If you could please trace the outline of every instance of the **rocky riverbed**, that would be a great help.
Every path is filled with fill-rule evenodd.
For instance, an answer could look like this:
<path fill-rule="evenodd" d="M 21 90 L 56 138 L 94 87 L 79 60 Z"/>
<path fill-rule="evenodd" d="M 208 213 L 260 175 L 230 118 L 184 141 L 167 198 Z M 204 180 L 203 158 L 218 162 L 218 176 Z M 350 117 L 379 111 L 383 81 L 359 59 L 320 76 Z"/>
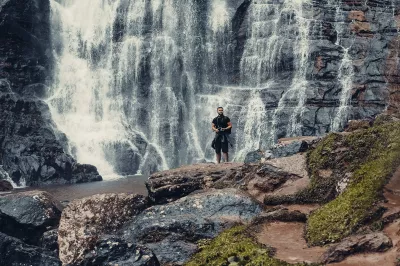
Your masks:
<path fill-rule="evenodd" d="M 382 265 L 395 265 L 399 256 L 397 244 L 399 240 L 400 201 L 398 197 L 400 160 L 400 124 L 392 116 L 380 116 L 367 128 L 361 126 L 345 133 L 331 134 L 317 141 L 312 141 L 306 151 L 289 156 L 250 163 L 196 164 L 153 174 L 146 181 L 148 196 L 129 193 L 108 193 L 95 195 L 73 200 L 64 206 L 47 192 L 35 191 L 20 192 L 0 197 L 0 245 L 9 251 L 0 253 L 1 265 L 77 265 L 283 265 L 290 263 L 305 263 L 341 265 L 374 265 L 378 261 Z M 385 157 L 376 156 L 384 151 Z"/>

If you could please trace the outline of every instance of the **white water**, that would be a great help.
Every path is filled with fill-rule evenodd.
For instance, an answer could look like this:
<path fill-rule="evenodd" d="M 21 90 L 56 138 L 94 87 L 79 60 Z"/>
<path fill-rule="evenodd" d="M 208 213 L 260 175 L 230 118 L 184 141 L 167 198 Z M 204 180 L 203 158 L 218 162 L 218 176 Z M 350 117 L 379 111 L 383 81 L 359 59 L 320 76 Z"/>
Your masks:
<path fill-rule="evenodd" d="M 243 58 L 241 63 L 242 83 L 258 87 L 263 87 L 265 83 L 273 81 L 280 82 L 280 78 L 277 75 L 284 65 L 278 65 L 281 61 L 284 52 L 283 48 L 286 46 L 292 50 L 294 55 L 294 76 L 289 87 L 280 99 L 277 108 L 274 112 L 273 117 L 269 119 L 271 126 L 268 130 L 263 131 L 262 138 L 267 139 L 265 147 L 273 144 L 275 140 L 276 128 L 280 118 L 282 111 L 288 108 L 293 108 L 287 130 L 287 135 L 291 136 L 296 135 L 301 135 L 302 113 L 303 115 L 307 87 L 306 72 L 309 53 L 309 41 L 310 20 L 303 15 L 304 6 L 311 3 L 307 0 L 285 0 L 281 5 L 273 4 L 266 0 L 252 4 L 252 16 L 251 37 L 247 42 Z M 283 14 L 292 14 L 286 21 L 282 22 L 282 17 L 288 17 Z M 297 32 L 296 37 L 293 39 L 293 31 L 288 30 L 290 27 Z M 291 107 L 288 103 L 294 103 L 295 107 Z M 256 114 L 254 120 L 259 119 Z"/>
<path fill-rule="evenodd" d="M 196 89 L 198 59 L 195 52 L 198 47 L 198 24 L 194 0 L 175 0 L 165 3 L 160 0 L 145 1 L 139 0 L 124 1 L 120 0 L 113 1 L 93 0 L 86 1 L 64 0 L 58 1 L 51 1 L 54 43 L 61 43 L 60 47 L 55 48 L 57 63 L 56 75 L 57 79 L 53 87 L 53 94 L 48 100 L 54 119 L 61 131 L 65 132 L 71 144 L 71 151 L 79 162 L 96 165 L 103 176 L 115 176 L 114 161 L 119 159 L 113 157 L 113 146 L 122 143 L 140 156 L 140 165 L 138 170 L 142 171 L 149 164 L 157 165 L 159 171 L 178 164 L 189 163 L 193 158 L 200 159 L 205 157 L 205 150 L 201 147 L 196 126 L 196 119 L 193 115 L 196 103 L 194 94 Z M 225 0 L 212 1 L 209 10 L 209 25 L 213 31 L 207 38 L 207 44 L 217 58 L 218 46 L 217 33 L 226 29 L 229 19 Z M 124 34 L 119 41 L 115 37 L 115 22 L 117 18 Z M 148 64 L 150 77 L 145 78 L 140 76 L 144 64 Z M 147 144 L 145 149 L 136 145 L 134 140 L 139 137 Z M 180 133 L 179 124 L 183 118 L 187 124 L 184 134 Z M 152 80 L 147 89 L 142 87 L 142 80 Z M 186 151 L 179 148 L 181 142 L 189 143 Z M 149 11 L 151 15 L 151 22 L 145 21 Z M 170 153 L 179 150 L 180 155 Z M 181 67 L 184 75 L 178 74 Z"/>
<path fill-rule="evenodd" d="M 230 81 L 226 78 L 232 63 L 231 26 L 230 21 L 233 15 L 227 0 L 198 1 L 194 0 L 88 0 L 83 2 L 76 0 L 51 0 L 54 54 L 57 62 L 56 81 L 53 85 L 53 94 L 48 100 L 54 120 L 69 139 L 72 153 L 80 163 L 88 163 L 97 166 L 102 176 L 116 176 L 118 171 L 117 166 L 122 159 L 125 164 L 137 165 L 137 173 L 165 169 L 203 159 L 212 160 L 214 155 L 209 145 L 213 136 L 210 129 L 212 118 L 216 116 L 216 107 L 223 106 L 234 123 L 234 141 L 233 158 L 242 161 L 248 152 L 271 145 L 276 139 L 277 129 L 283 114 L 290 113 L 285 131 L 287 136 L 302 135 L 302 122 L 308 87 L 307 76 L 307 66 L 309 59 L 309 41 L 311 0 L 284 0 L 277 3 L 266 0 L 252 1 L 247 18 L 248 37 L 240 65 L 240 86 L 230 86 Z M 351 74 L 346 52 L 338 76 L 342 85 L 347 88 Z M 266 94 L 279 99 L 278 108 L 267 107 Z M 342 111 L 346 113 L 348 95 L 343 93 Z M 289 86 L 283 89 L 277 85 L 283 82 Z M 120 156 L 117 147 L 123 149 L 124 153 Z"/>
<path fill-rule="evenodd" d="M 348 26 L 346 22 L 345 23 L 346 18 L 341 10 L 341 3 L 337 3 L 334 1 L 328 1 L 328 4 L 336 8 L 335 17 L 335 28 L 337 35 L 337 39 L 335 44 L 341 47 L 343 51 L 343 55 L 339 69 L 337 78 L 340 83 L 341 87 L 340 98 L 340 104 L 337 110 L 337 112 L 331 123 L 331 131 L 338 131 L 343 130 L 347 122 L 349 114 L 351 110 L 351 94 L 353 82 L 354 71 L 353 62 L 349 52 L 351 45 L 346 48 L 342 41 L 343 35 L 345 30 Z"/>
<path fill-rule="evenodd" d="M 5 175 L 6 177 L 6 181 L 10 182 L 14 189 L 15 188 L 22 188 L 26 187 L 26 182 L 24 178 L 20 178 L 20 184 L 19 186 L 12 180 L 7 172 L 3 170 L 3 168 L 1 164 L 0 167 L 0 173 L 1 175 Z"/>

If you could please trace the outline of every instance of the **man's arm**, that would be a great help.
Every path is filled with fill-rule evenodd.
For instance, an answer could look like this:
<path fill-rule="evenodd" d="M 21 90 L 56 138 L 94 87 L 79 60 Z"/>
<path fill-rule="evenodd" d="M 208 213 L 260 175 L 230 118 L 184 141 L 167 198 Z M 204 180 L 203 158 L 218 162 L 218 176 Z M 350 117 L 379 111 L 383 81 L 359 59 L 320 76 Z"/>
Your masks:
<path fill-rule="evenodd" d="M 219 131 L 215 126 L 214 122 L 213 124 L 212 122 L 212 130 L 218 133 Z"/>
<path fill-rule="evenodd" d="M 228 125 L 229 126 L 224 129 L 227 130 L 231 128 L 232 128 L 232 123 L 230 122 L 227 123 Z"/>

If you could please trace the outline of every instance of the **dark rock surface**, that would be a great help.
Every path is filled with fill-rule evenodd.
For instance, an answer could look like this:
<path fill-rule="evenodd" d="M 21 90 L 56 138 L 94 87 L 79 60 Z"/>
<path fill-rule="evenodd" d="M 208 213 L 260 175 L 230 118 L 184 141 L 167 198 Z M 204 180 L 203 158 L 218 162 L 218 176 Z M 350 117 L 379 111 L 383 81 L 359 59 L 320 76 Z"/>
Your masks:
<path fill-rule="evenodd" d="M 56 257 L 58 257 L 59 248 L 58 245 L 58 229 L 53 229 L 43 233 L 43 235 L 40 240 L 39 242 L 39 246 L 44 249 L 50 251 Z"/>
<path fill-rule="evenodd" d="M 31 191 L 29 192 L 23 192 L 0 197 L 0 231 L 6 234 L 20 239 L 29 244 L 37 244 L 45 231 L 58 226 L 61 215 L 62 206 L 47 192 L 37 191 Z"/>
<path fill-rule="evenodd" d="M 102 180 L 95 167 L 90 165 L 82 165 L 77 163 L 71 156 L 66 153 L 67 143 L 66 137 L 57 130 L 55 125 L 51 119 L 49 108 L 42 100 L 35 98 L 28 99 L 21 97 L 14 93 L 0 93 L 0 140 L 0 163 L 7 172 L 12 180 L 18 185 L 26 184 L 28 186 L 35 186 L 49 184 L 79 183 L 83 182 L 98 181 Z"/>
<path fill-rule="evenodd" d="M 9 181 L 5 180 L 0 180 L 0 192 L 10 191 L 13 190 L 13 186 L 12 185 Z"/>
<path fill-rule="evenodd" d="M 274 158 L 287 157 L 298 153 L 307 151 L 309 145 L 307 141 L 293 141 L 287 144 L 278 144 L 270 148 L 270 152 L 272 153 L 273 157 Z"/>
<path fill-rule="evenodd" d="M 0 265 L 9 266 L 61 266 L 61 262 L 55 257 L 50 253 L 38 247 L 29 245 L 16 238 L 7 235 L 0 232 Z"/>
<path fill-rule="evenodd" d="M 201 239 L 207 239 L 215 237 L 223 230 L 237 223 L 248 223 L 263 210 L 257 202 L 239 190 L 233 189 L 224 189 L 222 190 L 212 190 L 187 196 L 176 201 L 165 205 L 151 207 L 139 215 L 122 229 L 123 237 L 127 242 L 143 244 L 154 252 L 161 264 L 172 263 L 180 265 L 189 259 L 192 254 L 197 250 L 197 241 Z"/>
<path fill-rule="evenodd" d="M 120 238 L 113 236 L 108 236 L 107 235 L 99 239 L 96 244 L 93 250 L 88 251 L 84 256 L 84 260 L 74 266 L 106 266 L 110 265 L 129 266 L 158 266 L 160 265 L 156 257 L 152 251 L 146 247 L 126 242 Z"/>
<path fill-rule="evenodd" d="M 325 263 L 339 262 L 345 259 L 347 256 L 358 253 L 377 252 L 382 252 L 386 251 L 393 246 L 392 242 L 389 237 L 382 233 L 371 233 L 373 234 L 362 235 L 349 237 L 345 239 L 340 243 L 329 248 L 329 250 L 324 254 L 323 261 Z"/>

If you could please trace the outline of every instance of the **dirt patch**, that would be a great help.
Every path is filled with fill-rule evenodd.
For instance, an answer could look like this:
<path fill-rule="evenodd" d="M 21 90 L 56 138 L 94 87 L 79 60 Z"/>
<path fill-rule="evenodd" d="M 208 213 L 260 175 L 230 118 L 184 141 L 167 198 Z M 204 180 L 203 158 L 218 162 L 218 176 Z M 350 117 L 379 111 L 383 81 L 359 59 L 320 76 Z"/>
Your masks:
<path fill-rule="evenodd" d="M 313 263 L 320 262 L 321 257 L 327 249 L 326 247 L 316 247 L 308 248 L 305 240 L 303 236 L 304 232 L 304 223 L 295 223 L 273 222 L 272 223 L 266 224 L 261 226 L 259 233 L 256 234 L 256 238 L 258 242 L 272 247 L 276 249 L 275 257 L 290 263 L 306 262 Z"/>

